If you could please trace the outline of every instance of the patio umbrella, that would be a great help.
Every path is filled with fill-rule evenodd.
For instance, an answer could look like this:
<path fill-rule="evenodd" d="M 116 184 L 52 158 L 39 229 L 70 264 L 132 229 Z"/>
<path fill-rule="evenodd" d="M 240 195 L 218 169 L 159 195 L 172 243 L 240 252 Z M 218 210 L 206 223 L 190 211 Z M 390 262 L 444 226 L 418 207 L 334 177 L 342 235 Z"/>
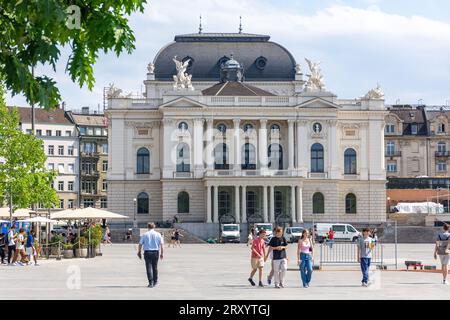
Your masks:
<path fill-rule="evenodd" d="M 55 220 L 49 219 L 45 217 L 33 217 L 28 219 L 20 220 L 20 222 L 24 222 L 39 223 L 56 223 L 59 221 Z"/>
<path fill-rule="evenodd" d="M 87 219 L 91 220 L 110 219 L 128 219 L 129 217 L 115 213 L 105 210 L 89 207 L 81 209 L 71 209 L 58 212 L 52 215 L 52 219 L 69 220 L 80 220 Z"/>
<path fill-rule="evenodd" d="M 30 217 L 30 213 L 34 212 L 33 211 L 29 209 L 16 209 L 13 213 L 12 217 L 15 218 L 28 218 Z M 9 218 L 10 216 L 10 211 L 8 207 L 4 207 L 0 208 L 0 217 L 3 218 Z"/>

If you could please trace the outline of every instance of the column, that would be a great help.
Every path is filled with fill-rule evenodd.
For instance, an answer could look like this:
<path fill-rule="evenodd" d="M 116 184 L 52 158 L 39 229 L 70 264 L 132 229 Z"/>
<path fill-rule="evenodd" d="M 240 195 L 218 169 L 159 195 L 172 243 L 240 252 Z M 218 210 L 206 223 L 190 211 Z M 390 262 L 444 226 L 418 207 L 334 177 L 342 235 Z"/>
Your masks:
<path fill-rule="evenodd" d="M 239 224 L 240 224 L 241 219 L 240 218 L 240 200 L 239 187 L 237 184 L 235 187 L 235 213 L 236 223 Z"/>
<path fill-rule="evenodd" d="M 264 222 L 268 222 L 268 201 L 267 190 L 267 186 L 263 186 L 263 216 Z"/>
<path fill-rule="evenodd" d="M 261 119 L 260 122 L 260 127 L 258 139 L 259 144 L 258 148 L 259 160 L 261 174 L 263 175 L 267 172 L 268 158 L 267 137 L 267 119 Z"/>
<path fill-rule="evenodd" d="M 296 209 L 296 193 L 295 186 L 291 186 L 291 218 L 293 223 L 295 223 L 297 222 Z"/>
<path fill-rule="evenodd" d="M 242 219 L 242 223 L 247 223 L 246 200 L 246 187 L 244 184 L 242 187 Z"/>
<path fill-rule="evenodd" d="M 360 124 L 360 151 L 357 155 L 357 164 L 360 168 L 360 179 L 363 180 L 368 180 L 368 163 L 369 165 L 367 154 L 368 154 L 368 150 L 367 145 L 368 145 L 367 134 L 368 124 L 369 123 L 365 122 Z"/>
<path fill-rule="evenodd" d="M 219 222 L 218 205 L 218 191 L 219 187 L 218 186 L 214 186 L 214 196 L 213 211 L 214 215 L 213 217 L 213 221 L 214 223 L 218 223 Z"/>
<path fill-rule="evenodd" d="M 307 130 L 308 121 L 304 120 L 298 120 L 297 123 L 297 167 L 299 176 L 303 177 L 307 177 L 308 170 L 309 166 L 309 155 L 310 153 L 308 143 L 308 128 Z"/>
<path fill-rule="evenodd" d="M 213 119 L 207 119 L 207 125 L 206 138 L 207 142 L 206 147 L 206 156 L 207 170 L 212 172 L 214 164 L 213 153 L 214 148 L 213 147 L 214 143 L 213 138 L 214 131 L 213 130 Z"/>
<path fill-rule="evenodd" d="M 294 137 L 294 120 L 289 119 L 291 120 L 288 120 L 288 155 L 289 159 L 288 164 L 288 170 L 289 170 L 291 174 L 294 169 L 294 156 L 295 152 Z"/>
<path fill-rule="evenodd" d="M 339 155 L 338 151 L 337 132 L 337 122 L 338 121 L 334 120 L 327 121 L 329 126 L 328 129 L 328 140 L 329 142 L 328 155 L 326 155 L 328 158 L 328 177 L 332 179 L 338 179 L 340 174 L 339 169 Z"/>
<path fill-rule="evenodd" d="M 303 223 L 303 209 L 302 192 L 302 187 L 298 186 L 297 189 L 298 189 L 298 193 L 297 210 L 297 222 L 299 223 Z"/>
<path fill-rule="evenodd" d="M 164 147 L 164 154 L 163 152 L 164 157 L 163 162 L 164 163 L 163 170 L 163 178 L 173 178 L 173 173 L 175 169 L 175 160 L 172 155 L 173 151 L 174 138 L 172 136 L 174 133 L 174 120 L 165 118 L 163 120 L 164 130 L 163 128 L 164 134 L 164 144 L 163 149 Z"/>
<path fill-rule="evenodd" d="M 234 130 L 234 160 L 233 167 L 234 171 L 240 171 L 241 169 L 240 165 L 241 163 L 241 153 L 240 132 L 240 120 L 239 118 L 235 118 L 234 120 L 233 118 Z"/>
<path fill-rule="evenodd" d="M 206 207 L 207 205 L 206 212 L 206 221 L 207 223 L 211 223 L 212 222 L 211 207 L 211 199 L 212 193 L 211 191 L 212 187 L 208 185 L 207 188 L 207 192 Z"/>
<path fill-rule="evenodd" d="M 200 179 L 203 175 L 203 168 L 204 170 L 203 163 L 203 127 L 204 119 L 194 119 L 194 139 L 193 143 L 194 165 L 194 176 Z"/>
<path fill-rule="evenodd" d="M 275 200 L 274 186 L 269 186 L 270 202 L 270 210 L 269 214 L 270 218 L 269 222 L 275 222 L 274 208 Z"/>

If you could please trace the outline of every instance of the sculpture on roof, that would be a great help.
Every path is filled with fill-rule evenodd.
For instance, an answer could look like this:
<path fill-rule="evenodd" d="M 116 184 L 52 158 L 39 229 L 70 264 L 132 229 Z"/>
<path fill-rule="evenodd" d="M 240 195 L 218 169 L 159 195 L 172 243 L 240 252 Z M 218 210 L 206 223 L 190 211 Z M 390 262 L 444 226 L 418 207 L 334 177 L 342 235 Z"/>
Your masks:
<path fill-rule="evenodd" d="M 310 71 L 310 75 L 308 75 L 309 78 L 306 84 L 306 88 L 304 88 L 308 91 L 324 91 L 325 89 L 324 79 L 320 67 L 319 68 L 320 63 L 313 62 L 306 58 L 305 59 L 308 64 Z"/>
<path fill-rule="evenodd" d="M 369 90 L 369 92 L 363 97 L 366 99 L 384 99 L 385 96 L 379 83 L 378 83 L 376 88 Z"/>
<path fill-rule="evenodd" d="M 173 60 L 176 66 L 177 73 L 178 74 L 173 76 L 174 83 L 173 85 L 174 89 L 187 89 L 194 90 L 191 79 L 192 79 L 192 75 L 189 75 L 186 71 L 190 61 L 192 60 L 188 59 L 185 62 L 177 60 L 177 59 L 176 55 L 173 59 Z"/>
<path fill-rule="evenodd" d="M 114 83 L 110 83 L 106 93 L 108 99 L 109 98 L 119 98 L 121 96 L 122 92 L 122 90 L 116 87 L 115 87 Z"/>
<path fill-rule="evenodd" d="M 302 73 L 301 66 L 300 64 L 296 64 L 295 69 L 297 75 Z"/>
<path fill-rule="evenodd" d="M 154 74 L 155 67 L 154 63 L 150 62 L 147 66 L 148 73 L 150 74 Z"/>

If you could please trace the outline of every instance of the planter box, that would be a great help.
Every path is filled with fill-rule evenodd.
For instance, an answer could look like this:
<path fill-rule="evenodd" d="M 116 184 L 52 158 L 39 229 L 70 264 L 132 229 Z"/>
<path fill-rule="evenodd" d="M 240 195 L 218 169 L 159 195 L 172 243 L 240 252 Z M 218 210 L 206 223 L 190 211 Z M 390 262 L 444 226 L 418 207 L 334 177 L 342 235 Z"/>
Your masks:
<path fill-rule="evenodd" d="M 74 257 L 73 252 L 73 250 L 71 249 L 69 250 L 64 250 L 63 252 L 63 256 L 65 259 L 69 259 Z"/>
<path fill-rule="evenodd" d="M 80 249 L 76 249 L 76 257 L 80 258 L 84 258 L 87 257 L 87 248 L 82 248 Z"/>

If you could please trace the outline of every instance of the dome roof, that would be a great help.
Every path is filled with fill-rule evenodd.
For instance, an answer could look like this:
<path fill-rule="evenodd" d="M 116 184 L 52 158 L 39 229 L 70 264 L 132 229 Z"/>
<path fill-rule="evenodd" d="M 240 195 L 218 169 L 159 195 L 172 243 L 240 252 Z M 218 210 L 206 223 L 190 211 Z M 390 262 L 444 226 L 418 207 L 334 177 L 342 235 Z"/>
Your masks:
<path fill-rule="evenodd" d="M 242 33 L 199 33 L 175 36 L 175 41 L 162 48 L 154 59 L 156 80 L 172 80 L 176 70 L 175 65 L 172 59 L 176 56 L 184 61 L 191 59 L 187 72 L 192 75 L 192 81 L 219 81 L 221 65 L 227 61 L 230 66 L 234 63 L 244 68 L 244 77 L 246 81 L 290 81 L 295 79 L 295 59 L 282 45 L 269 41 L 270 36 Z M 231 54 L 237 59 L 229 61 Z"/>

